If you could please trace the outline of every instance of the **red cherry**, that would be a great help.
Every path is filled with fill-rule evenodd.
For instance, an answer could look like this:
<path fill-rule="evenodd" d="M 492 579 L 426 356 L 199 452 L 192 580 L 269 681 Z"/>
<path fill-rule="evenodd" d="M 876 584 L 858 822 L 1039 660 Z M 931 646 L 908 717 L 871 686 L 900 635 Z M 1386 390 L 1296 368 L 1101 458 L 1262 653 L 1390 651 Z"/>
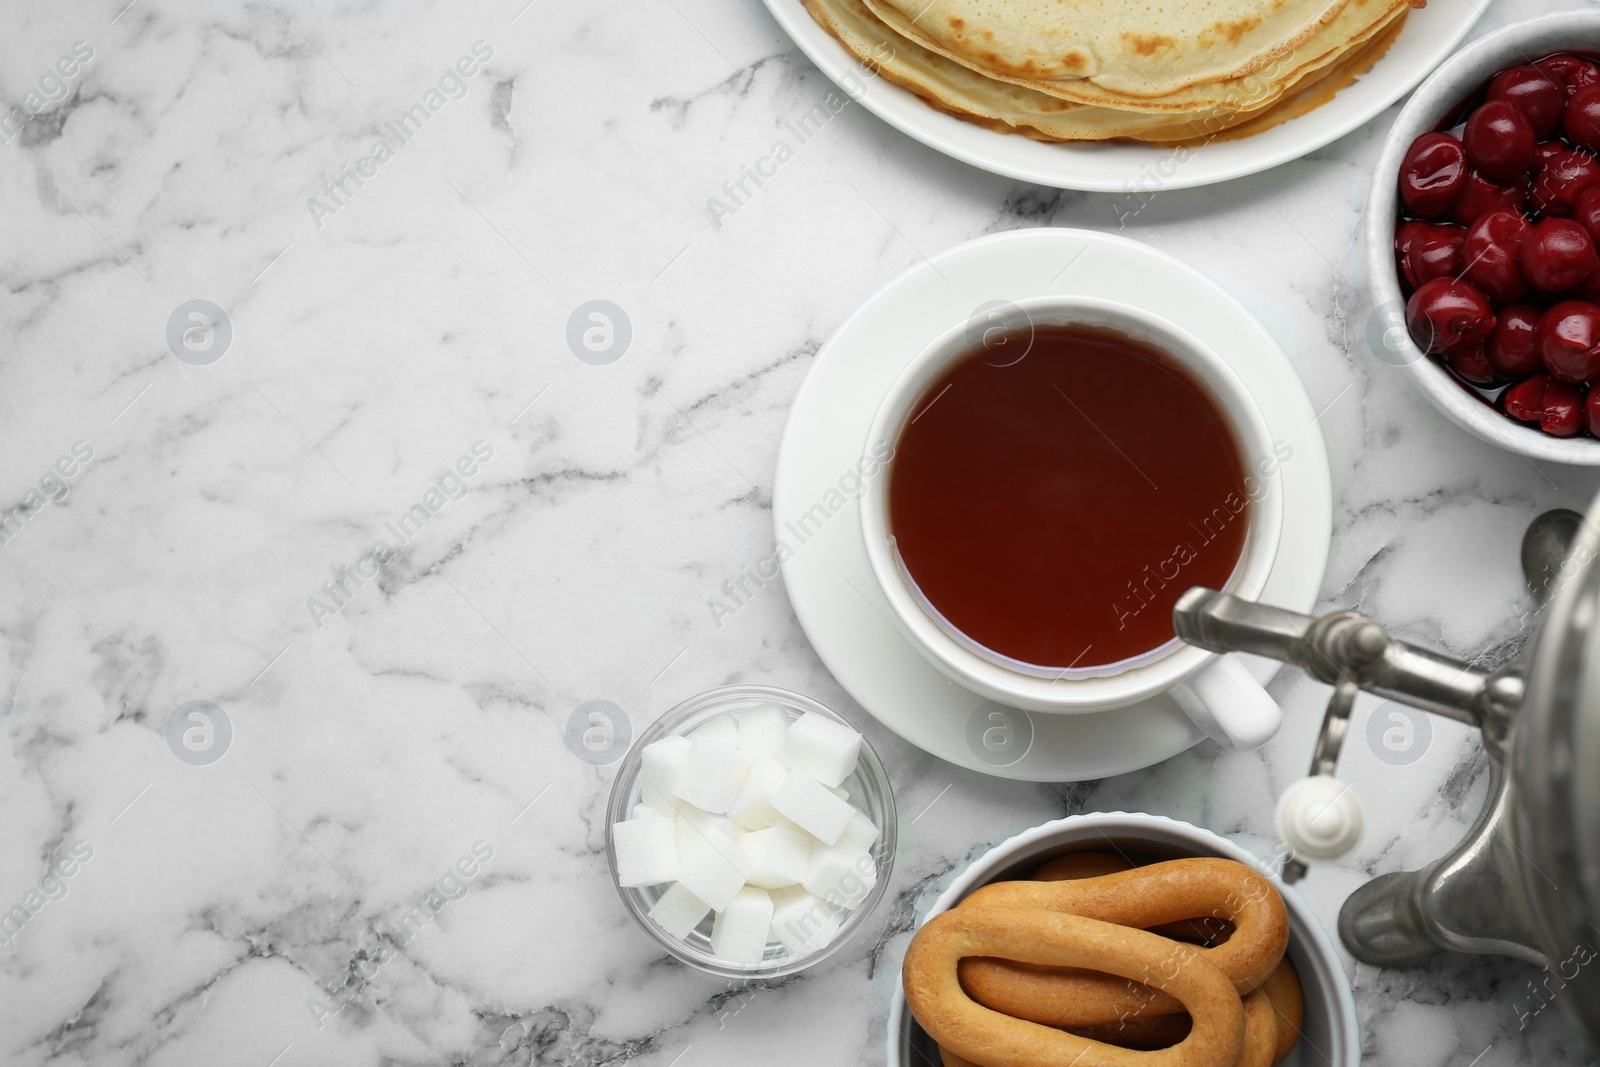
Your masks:
<path fill-rule="evenodd" d="M 1503 303 L 1517 300 L 1527 295 L 1529 287 L 1519 263 L 1519 254 L 1532 227 L 1520 213 L 1502 211 L 1482 214 L 1467 232 L 1461 255 L 1464 265 L 1462 275 L 1483 292 L 1492 302 Z"/>
<path fill-rule="evenodd" d="M 1479 345 L 1444 355 L 1445 365 L 1458 377 L 1470 384 L 1484 387 L 1494 385 L 1497 379 L 1497 373 L 1486 357 L 1483 347 Z"/>
<path fill-rule="evenodd" d="M 1563 141 L 1558 139 L 1539 142 L 1535 147 L 1533 169 L 1541 166 L 1553 156 L 1567 151 L 1570 147 Z"/>
<path fill-rule="evenodd" d="M 1558 300 L 1577 300 L 1600 305 L 1600 270 L 1596 270 L 1585 282 L 1574 288 L 1560 293 Z"/>
<path fill-rule="evenodd" d="M 1578 145 L 1591 149 L 1600 148 L 1600 84 L 1586 85 L 1574 93 L 1566 108 L 1564 115 L 1564 128 L 1568 138 Z"/>
<path fill-rule="evenodd" d="M 1540 139 L 1548 138 L 1557 132 L 1560 127 L 1566 102 L 1565 81 L 1559 80 L 1529 63 L 1503 71 L 1494 78 L 1486 94 L 1487 100 L 1503 100 L 1523 113 L 1528 119 Z"/>
<path fill-rule="evenodd" d="M 1520 212 L 1525 208 L 1527 182 L 1521 179 L 1509 185 L 1497 185 L 1475 171 L 1469 171 L 1467 178 L 1450 216 L 1453 222 L 1465 226 L 1470 226 L 1484 213 L 1502 210 Z M 1561 144 L 1562 151 L 1568 150 Z"/>
<path fill-rule="evenodd" d="M 1600 83 L 1600 69 L 1592 63 L 1573 55 L 1561 54 L 1538 61 L 1535 65 L 1540 70 L 1553 76 L 1561 82 L 1569 100 L 1579 89 L 1592 84 Z"/>
<path fill-rule="evenodd" d="M 1591 390 L 1585 402 L 1585 423 L 1591 435 L 1600 436 L 1600 391 Z"/>
<path fill-rule="evenodd" d="M 1423 351 L 1438 354 L 1473 347 L 1485 340 L 1497 324 L 1494 312 L 1484 295 L 1469 283 L 1454 278 L 1435 278 L 1422 284 L 1407 302 L 1406 319 L 1410 336 Z"/>
<path fill-rule="evenodd" d="M 1546 292 L 1559 292 L 1574 288 L 1588 279 L 1599 265 L 1594 244 L 1587 231 L 1575 221 L 1565 218 L 1546 218 L 1533 226 L 1522 242 L 1518 258 L 1522 274 L 1532 285 Z"/>
<path fill-rule="evenodd" d="M 1498 309 L 1496 326 L 1485 345 L 1484 352 L 1486 359 L 1497 374 L 1509 378 L 1521 378 L 1542 372 L 1543 362 L 1537 346 L 1535 333 L 1542 311 L 1532 304 L 1518 303 Z"/>
<path fill-rule="evenodd" d="M 1462 140 L 1466 157 L 1471 165 L 1491 180 L 1504 184 L 1522 177 L 1531 168 L 1536 140 L 1533 126 L 1522 113 L 1504 101 L 1488 101 L 1474 110 L 1466 122 Z"/>
<path fill-rule="evenodd" d="M 1570 149 L 1564 151 L 1549 153 L 1544 161 L 1534 172 L 1530 189 L 1533 204 L 1540 213 L 1549 216 L 1572 217 L 1578 196 L 1586 189 L 1600 182 L 1600 162 L 1586 152 Z"/>
<path fill-rule="evenodd" d="M 1407 151 L 1401 164 L 1399 181 L 1402 200 L 1412 213 L 1427 218 L 1437 218 L 1446 214 L 1456 202 L 1466 182 L 1467 167 L 1465 151 L 1461 142 L 1447 133 L 1426 133 L 1416 139 Z"/>
<path fill-rule="evenodd" d="M 1552 376 L 1567 382 L 1591 381 L 1600 376 L 1600 306 L 1584 301 L 1562 301 L 1547 309 L 1540 318 L 1536 330 L 1536 342 L 1546 369 Z"/>
<path fill-rule="evenodd" d="M 1456 225 L 1413 221 L 1401 223 L 1396 234 L 1396 250 L 1404 277 L 1410 291 L 1432 278 L 1460 275 L 1462 267 L 1462 250 L 1467 231 Z"/>
<path fill-rule="evenodd" d="M 1584 402 L 1583 391 L 1577 386 L 1542 374 L 1516 384 L 1507 389 L 1500 399 L 1505 412 L 1513 418 L 1526 422 L 1537 422 L 1545 433 L 1559 437 L 1571 437 L 1579 432 L 1583 424 Z"/>
<path fill-rule="evenodd" d="M 1600 184 L 1590 187 L 1580 194 L 1575 204 L 1573 218 L 1588 231 L 1591 237 L 1600 240 Z"/>

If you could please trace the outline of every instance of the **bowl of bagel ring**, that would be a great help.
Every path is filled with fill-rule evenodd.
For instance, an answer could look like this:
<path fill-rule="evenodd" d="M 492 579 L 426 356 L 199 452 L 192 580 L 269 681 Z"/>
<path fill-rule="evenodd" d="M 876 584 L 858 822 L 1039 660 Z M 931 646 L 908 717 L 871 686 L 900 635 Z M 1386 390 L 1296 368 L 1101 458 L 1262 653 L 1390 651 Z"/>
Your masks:
<path fill-rule="evenodd" d="M 1072 816 L 1030 829 L 995 847 L 970 866 L 937 899 L 911 939 L 891 1008 L 888 1048 L 889 1067 L 1040 1067 L 1075 1064 L 1079 1067 L 1265 1067 L 1269 1064 L 1355 1066 L 1361 1061 L 1361 1040 L 1351 988 L 1333 943 L 1307 905 L 1282 887 L 1250 852 L 1208 831 L 1159 815 L 1108 813 Z"/>

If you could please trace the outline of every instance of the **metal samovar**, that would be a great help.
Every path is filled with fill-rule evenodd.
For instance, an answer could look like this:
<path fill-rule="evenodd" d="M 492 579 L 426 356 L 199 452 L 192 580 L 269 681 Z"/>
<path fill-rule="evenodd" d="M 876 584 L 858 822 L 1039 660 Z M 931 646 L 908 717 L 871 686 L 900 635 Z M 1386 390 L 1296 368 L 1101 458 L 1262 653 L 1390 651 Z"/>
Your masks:
<path fill-rule="evenodd" d="M 1287 793 L 1279 810 L 1279 829 L 1299 854 L 1285 865 L 1284 878 L 1291 883 L 1306 872 L 1302 856 L 1326 860 L 1348 851 L 1360 829 L 1359 808 L 1345 809 L 1347 787 L 1332 779 L 1357 692 L 1364 691 L 1478 727 L 1491 772 L 1487 802 L 1474 825 L 1454 850 L 1420 870 L 1382 874 L 1349 895 L 1339 914 L 1340 939 L 1358 960 L 1385 967 L 1415 966 L 1441 951 L 1510 956 L 1547 969 L 1543 984 L 1589 1038 L 1592 1052 L 1600 1048 L 1600 564 L 1600 507 L 1598 501 L 1587 519 L 1569 511 L 1546 513 L 1531 526 L 1523 546 L 1523 568 L 1536 595 L 1550 597 L 1525 655 L 1492 671 L 1398 640 L 1372 619 L 1349 610 L 1314 618 L 1198 587 L 1186 592 L 1174 610 L 1176 631 L 1184 641 L 1215 652 L 1247 652 L 1295 664 L 1333 688 L 1307 778 Z"/>

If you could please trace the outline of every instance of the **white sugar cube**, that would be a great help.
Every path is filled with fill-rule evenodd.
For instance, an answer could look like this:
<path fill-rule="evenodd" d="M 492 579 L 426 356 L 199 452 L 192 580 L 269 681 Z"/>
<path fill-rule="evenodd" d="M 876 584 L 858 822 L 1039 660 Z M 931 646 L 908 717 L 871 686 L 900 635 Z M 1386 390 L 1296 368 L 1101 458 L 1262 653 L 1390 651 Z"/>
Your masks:
<path fill-rule="evenodd" d="M 723 911 L 745 883 L 747 871 L 751 865 L 748 855 L 735 841 L 715 829 L 686 835 L 679 859 L 677 878 L 686 890 L 705 902 L 715 911 Z"/>
<path fill-rule="evenodd" d="M 738 717 L 738 748 L 754 756 L 765 755 L 775 757 L 782 757 L 790 720 L 789 715 L 776 703 L 768 703 L 740 713 Z"/>
<path fill-rule="evenodd" d="M 778 812 L 827 845 L 836 843 L 856 810 L 848 803 L 833 795 L 826 786 L 798 771 L 790 771 L 773 796 L 772 805 Z"/>
<path fill-rule="evenodd" d="M 752 760 L 751 756 L 719 741 L 697 737 L 691 740 L 689 751 L 678 770 L 672 793 L 676 796 L 705 811 L 719 814 L 727 812 L 733 805 L 743 784 Z"/>
<path fill-rule="evenodd" d="M 751 856 L 752 864 L 746 879 L 751 885 L 766 889 L 773 889 L 798 884 L 809 875 L 811 863 L 811 837 L 781 828 L 769 828 L 748 832 L 739 841 L 739 845 Z"/>
<path fill-rule="evenodd" d="M 876 866 L 870 855 L 845 853 L 835 848 L 813 848 L 811 870 L 802 884 L 805 890 L 837 906 L 853 909 L 860 905 L 876 882 Z"/>
<path fill-rule="evenodd" d="M 792 769 L 800 771 L 829 787 L 837 787 L 854 771 L 862 741 L 861 733 L 820 713 L 807 712 L 789 726 L 784 747 L 784 761 Z"/>
<path fill-rule="evenodd" d="M 694 819 L 704 822 L 715 817 L 681 800 L 674 798 L 674 818 L 681 833 L 687 820 Z"/>
<path fill-rule="evenodd" d="M 694 842 L 703 836 L 703 830 L 699 830 L 686 819 L 679 818 L 675 823 L 675 841 L 681 862 L 689 853 Z"/>
<path fill-rule="evenodd" d="M 771 894 L 774 906 L 773 916 L 769 939 L 781 942 L 791 953 L 796 955 L 811 951 L 831 941 L 840 923 L 838 909 L 800 887 L 774 890 Z"/>
<path fill-rule="evenodd" d="M 713 827 L 725 833 L 731 833 L 735 826 L 726 815 L 709 813 L 686 801 L 679 799 L 676 803 L 676 812 L 679 819 L 700 827 Z"/>
<path fill-rule="evenodd" d="M 640 802 L 635 809 L 643 809 L 659 817 L 672 818 L 676 816 L 677 799 L 671 795 L 669 791 L 663 791 L 652 783 L 644 782 L 641 786 Z"/>
<path fill-rule="evenodd" d="M 641 785 L 641 802 L 662 815 L 675 815 L 675 803 L 672 792 L 676 782 L 678 770 L 687 756 L 691 746 L 689 739 L 680 735 L 660 739 L 642 748 L 639 777 Z"/>
<path fill-rule="evenodd" d="M 739 726 L 733 716 L 725 714 L 710 719 L 691 730 L 685 735 L 690 739 L 701 739 L 712 740 L 731 748 L 739 747 Z"/>
<path fill-rule="evenodd" d="M 681 858 L 686 853 L 694 841 L 704 839 L 709 831 L 714 829 L 724 833 L 732 828 L 731 824 L 724 826 L 712 821 L 720 819 L 686 806 L 684 813 L 675 822 L 675 837 Z M 687 812 L 693 812 L 692 816 Z"/>
<path fill-rule="evenodd" d="M 638 789 L 638 803 L 634 807 L 635 814 L 641 808 L 659 819 L 675 819 L 678 815 L 678 798 L 669 792 L 665 792 L 649 782 L 640 782 Z"/>
<path fill-rule="evenodd" d="M 711 907 L 680 884 L 675 882 L 669 887 L 649 910 L 648 915 L 664 930 L 680 940 L 686 938 L 711 911 Z"/>
<path fill-rule="evenodd" d="M 739 869 L 741 874 L 747 874 L 753 865 L 751 856 L 738 845 L 738 836 L 744 833 L 723 816 L 710 815 L 684 804 L 677 822 L 675 838 L 681 858 L 698 843 L 709 844 L 722 856 Z"/>
<path fill-rule="evenodd" d="M 773 914 L 773 903 L 767 892 L 759 888 L 747 887 L 738 891 L 731 902 L 719 913 L 714 921 L 711 939 L 712 952 L 721 960 L 741 964 L 758 964 L 763 957 Z"/>
<path fill-rule="evenodd" d="M 879 833 L 878 829 L 869 817 L 857 810 L 852 816 L 844 831 L 832 847 L 844 854 L 864 854 L 869 852 L 877 840 Z"/>
<path fill-rule="evenodd" d="M 772 797 L 789 772 L 780 761 L 770 756 L 760 755 L 754 758 L 740 791 L 728 813 L 729 817 L 735 824 L 748 829 L 761 829 L 772 825 L 779 816 L 771 803 Z"/>
<path fill-rule="evenodd" d="M 671 788 L 677 769 L 687 755 L 691 746 L 690 739 L 682 736 L 668 736 L 651 743 L 641 750 L 640 776 L 661 786 Z"/>
<path fill-rule="evenodd" d="M 849 801 L 850 797 L 849 791 L 842 786 L 829 787 L 829 791 L 842 800 Z"/>
<path fill-rule="evenodd" d="M 625 887 L 637 887 L 671 881 L 678 876 L 679 858 L 674 820 L 657 816 L 650 816 L 617 823 L 613 825 L 613 844 L 616 854 L 619 885 Z"/>
<path fill-rule="evenodd" d="M 677 800 L 675 810 L 679 823 L 699 828 L 713 828 L 730 835 L 735 825 L 724 815 L 712 814 L 682 800 Z"/>

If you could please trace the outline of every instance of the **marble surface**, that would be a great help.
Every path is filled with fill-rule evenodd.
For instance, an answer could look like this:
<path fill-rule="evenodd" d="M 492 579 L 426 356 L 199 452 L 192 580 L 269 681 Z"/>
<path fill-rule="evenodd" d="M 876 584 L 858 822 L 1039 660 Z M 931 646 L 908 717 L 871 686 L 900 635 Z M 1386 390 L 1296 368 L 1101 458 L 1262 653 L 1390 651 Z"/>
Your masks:
<path fill-rule="evenodd" d="M 34 113 L 0 145 L 0 505 L 30 508 L 0 546 L 0 909 L 16 915 L 0 948 L 0 1060 L 9 1065 L 614 1064 L 881 1063 L 885 1009 L 914 916 L 972 855 L 1013 832 L 1066 812 L 1136 808 L 1196 821 L 1269 855 L 1273 796 L 1304 769 L 1326 690 L 1294 674 L 1273 683 L 1290 722 L 1261 754 L 1227 755 L 1208 744 L 1145 772 L 1064 787 L 1007 782 L 953 769 L 876 730 L 905 815 L 892 895 L 861 940 L 817 972 L 758 989 L 705 978 L 666 961 L 627 920 L 607 880 L 601 816 L 613 769 L 579 759 L 566 742 L 575 708 L 610 700 L 635 733 L 684 696 L 735 680 L 776 683 L 856 711 L 818 662 L 776 582 L 727 619 L 707 609 L 723 581 L 770 552 L 773 460 L 786 409 L 822 341 L 862 297 L 928 253 L 982 234 L 1024 226 L 1118 227 L 1217 276 L 1276 332 L 1323 415 L 1337 499 L 1324 606 L 1359 605 L 1407 636 L 1469 658 L 1511 655 L 1535 622 L 1516 567 L 1520 530 L 1542 508 L 1586 505 L 1600 478 L 1504 455 L 1450 426 L 1366 349 L 1356 217 L 1387 115 L 1305 160 L 1210 189 L 1160 194 L 1129 218 L 1115 198 L 1026 187 L 950 161 L 848 107 L 737 211 L 712 219 L 706 202 L 830 88 L 754 0 L 490 3 L 7 2 L 0 95 Z M 1371 1064 L 1579 1064 L 1577 1038 L 1554 1010 L 1531 1014 L 1530 969 L 1502 961 L 1449 960 L 1409 972 L 1350 965 Z M 1313 873 L 1301 890 L 1330 927 L 1343 897 L 1370 874 L 1420 865 L 1458 838 L 1482 801 L 1486 771 L 1474 737 L 1439 720 L 1420 760 L 1395 768 L 1363 744 L 1366 704 L 1341 768 L 1365 802 L 1370 833 L 1352 861 Z M 609 365 L 578 359 L 566 337 L 576 309 L 597 298 L 620 306 L 632 327 L 627 352 Z M 1560 5 L 1548 0 L 1495 0 L 1479 30 Z M 196 299 L 221 308 L 232 336 L 187 317 Z M 196 700 L 212 722 L 173 716 Z"/>

